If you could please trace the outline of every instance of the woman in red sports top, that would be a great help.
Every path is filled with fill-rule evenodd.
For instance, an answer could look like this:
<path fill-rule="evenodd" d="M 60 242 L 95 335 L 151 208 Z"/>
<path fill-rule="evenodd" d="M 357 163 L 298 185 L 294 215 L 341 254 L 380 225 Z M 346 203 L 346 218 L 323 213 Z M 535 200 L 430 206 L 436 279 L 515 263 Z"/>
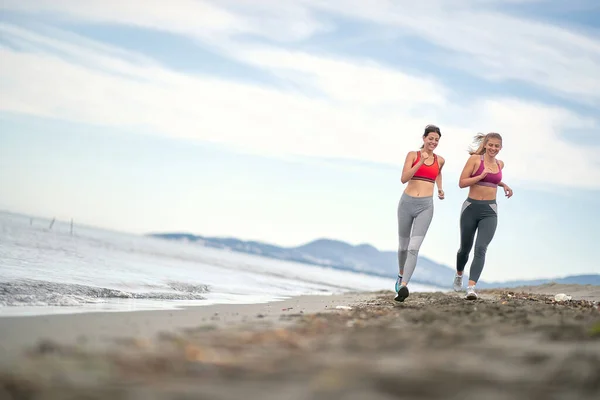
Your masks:
<path fill-rule="evenodd" d="M 493 238 L 497 227 L 497 210 L 496 195 L 498 186 L 503 187 L 506 197 L 510 198 L 513 193 L 510 187 L 502 182 L 502 171 L 505 163 L 496 158 L 502 147 L 502 138 L 500 134 L 492 132 L 485 135 L 479 134 L 475 136 L 475 142 L 478 146 L 476 150 L 472 150 L 460 177 L 459 184 L 461 188 L 469 187 L 469 194 L 462 207 L 460 221 L 460 247 L 457 253 L 456 270 L 453 287 L 455 291 L 462 291 L 463 273 L 476 235 L 474 257 L 470 268 L 466 299 L 471 300 L 476 300 L 478 296 L 475 290 L 475 286 L 483 270 L 487 249 Z"/>
<path fill-rule="evenodd" d="M 434 153 L 441 137 L 441 130 L 436 125 L 429 125 L 424 128 L 423 143 L 420 150 L 407 153 L 401 178 L 402 184 L 409 182 L 399 202 L 398 209 L 398 226 L 399 246 L 398 251 L 399 273 L 395 287 L 397 294 L 395 300 L 402 302 L 409 296 L 408 283 L 415 269 L 419 250 L 433 217 L 433 199 L 434 185 L 437 184 L 439 199 L 444 200 L 444 192 L 442 188 L 442 176 L 441 171 L 445 162 L 444 158 Z"/>

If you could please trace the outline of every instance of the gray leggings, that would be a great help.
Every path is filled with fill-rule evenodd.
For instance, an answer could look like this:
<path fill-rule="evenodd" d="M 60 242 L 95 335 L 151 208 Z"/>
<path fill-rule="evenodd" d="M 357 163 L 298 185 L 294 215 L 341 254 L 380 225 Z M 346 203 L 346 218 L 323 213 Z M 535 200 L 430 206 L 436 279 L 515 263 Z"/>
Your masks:
<path fill-rule="evenodd" d="M 460 248 L 457 254 L 457 271 L 463 271 L 468 260 L 470 251 L 472 249 L 476 231 L 477 231 L 477 238 L 475 242 L 474 257 L 469 272 L 470 274 L 469 279 L 477 283 L 483 270 L 487 248 L 494 236 L 497 225 L 497 205 L 495 200 L 475 200 L 468 197 L 462 207 L 460 222 Z"/>
<path fill-rule="evenodd" d="M 434 209 L 433 197 L 414 197 L 403 193 L 398 206 L 398 223 L 399 245 L 398 253 L 399 271 L 403 278 L 402 281 L 409 282 L 416 266 L 419 250 L 432 220 Z"/>

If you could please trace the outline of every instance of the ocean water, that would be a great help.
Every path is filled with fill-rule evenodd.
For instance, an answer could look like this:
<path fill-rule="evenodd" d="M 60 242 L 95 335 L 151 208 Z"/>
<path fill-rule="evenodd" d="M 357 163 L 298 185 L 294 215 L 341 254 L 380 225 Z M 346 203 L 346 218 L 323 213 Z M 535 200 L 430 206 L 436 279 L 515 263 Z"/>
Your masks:
<path fill-rule="evenodd" d="M 83 312 L 173 309 L 183 306 L 216 304 L 221 303 L 238 304 L 261 303 L 285 299 L 292 296 L 313 294 L 328 295 L 350 291 L 393 290 L 394 276 L 388 279 L 293 262 L 283 261 L 226 250 L 205 247 L 195 243 L 173 241 L 94 228 L 75 224 L 71 235 L 71 223 L 0 212 L 0 316 L 16 316 Z M 440 288 L 411 284 L 412 291 L 436 291 Z"/>

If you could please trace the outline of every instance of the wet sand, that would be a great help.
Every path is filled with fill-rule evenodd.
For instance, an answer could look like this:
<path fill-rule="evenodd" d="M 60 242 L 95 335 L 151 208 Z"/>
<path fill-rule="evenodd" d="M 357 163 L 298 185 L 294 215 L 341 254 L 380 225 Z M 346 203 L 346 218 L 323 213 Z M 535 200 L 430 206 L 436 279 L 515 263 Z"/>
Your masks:
<path fill-rule="evenodd" d="M 285 300 L 259 304 L 222 304 L 192 307 L 184 307 L 179 310 L 162 310 L 123 312 L 95 312 L 76 314 L 6 317 L 0 319 L 0 365 L 12 362 L 12 358 L 19 357 L 23 350 L 43 341 L 64 345 L 77 344 L 90 348 L 101 350 L 119 341 L 126 341 L 132 338 L 136 340 L 150 340 L 161 334 L 182 331 L 202 326 L 206 329 L 221 329 L 237 327 L 241 329 L 252 328 L 265 328 L 285 324 L 287 316 L 292 315 L 325 312 L 339 306 L 350 306 L 361 303 L 376 296 L 371 293 L 350 293 L 341 295 L 327 295 L 299 296 Z"/>
<path fill-rule="evenodd" d="M 555 293 L 571 294 L 563 287 L 554 287 L 545 294 L 514 290 L 482 290 L 480 300 L 469 302 L 456 293 L 413 293 L 405 303 L 396 303 L 391 292 L 368 293 L 313 299 L 302 297 L 266 305 L 198 307 L 177 311 L 107 314 L 89 314 L 43 317 L 0 319 L 0 333 L 7 358 L 0 370 L 0 398 L 47 399 L 317 399 L 474 399 L 600 399 L 600 313 L 593 287 L 579 287 L 578 299 L 557 303 L 553 299 Z M 103 318 L 106 331 L 120 331 L 120 335 L 105 335 L 101 345 L 95 326 Z M 221 307 L 221 312 L 215 316 L 213 307 Z M 69 334 L 61 338 L 60 327 Z M 351 305 L 351 310 L 335 307 Z M 80 339 L 83 331 L 89 339 Z M 262 307 L 262 318 L 256 312 Z"/>

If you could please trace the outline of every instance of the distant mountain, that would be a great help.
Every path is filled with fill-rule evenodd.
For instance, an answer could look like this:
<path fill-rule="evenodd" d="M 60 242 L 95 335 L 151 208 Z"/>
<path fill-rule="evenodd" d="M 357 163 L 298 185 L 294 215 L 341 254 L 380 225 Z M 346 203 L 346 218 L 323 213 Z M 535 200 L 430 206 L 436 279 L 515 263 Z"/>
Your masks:
<path fill-rule="evenodd" d="M 185 233 L 154 233 L 149 236 L 171 240 L 183 240 L 209 247 L 220 248 L 278 259 L 323 266 L 336 269 L 354 271 L 394 279 L 398 274 L 397 257 L 397 251 L 381 251 L 368 244 L 362 244 L 355 246 L 342 241 L 327 239 L 319 239 L 297 247 L 281 247 L 266 243 L 251 241 L 244 241 L 234 238 L 226 238 L 206 237 Z M 417 266 L 411 281 L 443 288 L 450 288 L 454 277 L 454 268 L 433 261 L 423 256 L 419 256 Z M 478 288 L 509 288 L 521 286 L 538 285 L 547 283 L 582 284 L 600 285 L 600 274 L 590 274 L 551 279 L 521 280 L 502 282 L 492 282 L 478 281 Z"/>
<path fill-rule="evenodd" d="M 479 288 L 499 288 L 510 287 L 510 288 L 522 286 L 534 286 L 548 283 L 567 284 L 596 285 L 600 286 L 600 274 L 590 274 L 586 275 L 577 275 L 560 278 L 548 279 L 526 280 L 519 280 L 504 282 L 488 282 L 478 283 Z"/>
<path fill-rule="evenodd" d="M 397 257 L 397 251 L 381 251 L 368 244 L 361 244 L 356 246 L 340 241 L 328 239 L 321 239 L 296 247 L 282 247 L 254 241 L 244 241 L 234 238 L 226 238 L 206 237 L 184 233 L 154 233 L 149 236 L 172 240 L 183 240 L 200 244 L 209 247 L 220 248 L 279 259 L 323 266 L 336 269 L 354 271 L 394 279 L 398 274 Z M 421 255 L 411 281 L 441 287 L 450 287 L 455 271 L 449 267 L 435 262 Z"/>

